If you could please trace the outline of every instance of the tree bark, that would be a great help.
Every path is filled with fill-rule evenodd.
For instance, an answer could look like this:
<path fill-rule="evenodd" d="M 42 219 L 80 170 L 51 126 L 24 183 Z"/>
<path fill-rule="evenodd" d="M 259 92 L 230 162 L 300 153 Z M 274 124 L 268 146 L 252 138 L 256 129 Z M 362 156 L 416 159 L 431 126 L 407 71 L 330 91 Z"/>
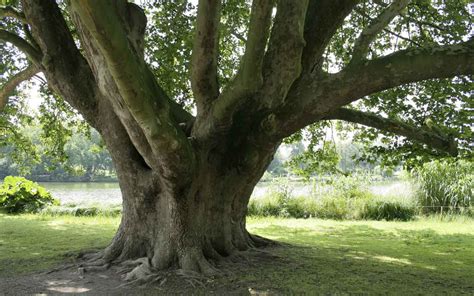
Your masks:
<path fill-rule="evenodd" d="M 199 170 L 185 191 L 175 192 L 171 186 L 160 181 L 157 172 L 150 170 L 142 170 L 139 165 L 131 166 L 130 161 L 112 153 L 114 159 L 123 197 L 123 210 L 121 224 L 112 242 L 105 251 L 103 258 L 106 262 L 118 261 L 118 262 L 145 257 L 149 260 L 149 267 L 160 270 L 174 267 L 189 271 L 210 274 L 216 272 L 212 262 L 216 262 L 242 251 L 259 246 L 263 243 L 262 239 L 253 236 L 247 232 L 245 221 L 248 202 L 253 190 L 272 158 L 275 147 L 269 151 L 253 151 L 250 162 L 243 164 L 239 156 L 235 161 L 229 160 L 229 156 L 217 157 L 208 151 L 200 153 Z"/>

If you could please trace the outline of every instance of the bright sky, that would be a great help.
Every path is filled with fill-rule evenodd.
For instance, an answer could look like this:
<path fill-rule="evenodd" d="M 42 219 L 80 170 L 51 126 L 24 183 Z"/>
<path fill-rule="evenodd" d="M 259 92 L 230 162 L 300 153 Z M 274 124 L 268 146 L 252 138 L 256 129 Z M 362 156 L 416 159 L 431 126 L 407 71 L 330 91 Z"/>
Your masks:
<path fill-rule="evenodd" d="M 28 104 L 32 109 L 37 110 L 42 101 L 42 98 L 40 97 L 39 88 L 37 84 L 30 84 L 30 86 L 28 90 L 26 92 L 27 96 L 26 100 Z"/>

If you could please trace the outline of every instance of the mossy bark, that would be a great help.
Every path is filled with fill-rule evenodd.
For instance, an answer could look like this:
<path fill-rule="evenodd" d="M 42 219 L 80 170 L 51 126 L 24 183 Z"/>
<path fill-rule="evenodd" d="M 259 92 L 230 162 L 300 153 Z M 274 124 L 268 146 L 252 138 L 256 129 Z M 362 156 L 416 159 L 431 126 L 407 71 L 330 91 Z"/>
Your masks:
<path fill-rule="evenodd" d="M 132 169 L 128 159 L 115 159 L 118 175 L 123 196 L 123 212 L 120 226 L 113 240 L 104 253 L 103 259 L 108 262 L 129 260 L 145 257 L 149 259 L 150 266 L 156 269 L 178 268 L 206 274 L 213 273 L 215 270 L 210 262 L 215 262 L 238 253 L 261 245 L 262 241 L 247 232 L 245 220 L 249 198 L 254 188 L 272 157 L 272 153 L 264 154 L 254 160 L 253 170 L 240 170 L 243 168 L 229 166 L 227 159 L 209 159 L 204 153 L 199 171 L 186 187 L 176 191 L 174 186 L 161 181 L 154 171 Z"/>

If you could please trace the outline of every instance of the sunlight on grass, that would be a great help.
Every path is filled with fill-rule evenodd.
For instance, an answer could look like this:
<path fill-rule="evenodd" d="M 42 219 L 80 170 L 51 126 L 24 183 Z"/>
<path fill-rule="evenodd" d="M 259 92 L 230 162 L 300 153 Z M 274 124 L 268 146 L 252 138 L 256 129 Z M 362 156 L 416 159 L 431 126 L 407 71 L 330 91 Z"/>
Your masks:
<path fill-rule="evenodd" d="M 309 219 L 249 218 L 248 231 L 286 243 L 281 247 L 270 250 L 278 259 L 244 267 L 246 273 L 231 275 L 217 281 L 236 281 L 263 290 L 268 289 L 286 294 L 305 294 L 319 293 L 341 294 L 366 293 L 449 294 L 460 294 L 474 291 L 474 220 L 468 219 L 445 221 L 441 219 L 425 219 L 409 222 L 358 221 L 340 221 Z M 65 260 L 65 254 L 82 250 L 104 248 L 110 241 L 121 218 L 83 217 L 27 215 L 12 216 L 0 215 L 0 277 L 45 270 Z"/>
<path fill-rule="evenodd" d="M 83 249 L 96 249 L 105 247 L 110 240 L 118 225 L 119 219 L 108 219 L 97 217 L 88 218 L 78 217 L 48 217 L 37 215 L 6 215 L 0 214 L 0 235 L 1 239 L 0 248 L 0 276 L 18 273 L 22 273 L 45 269 L 64 260 L 64 255 L 69 252 L 77 252 Z"/>
<path fill-rule="evenodd" d="M 382 262 L 394 263 L 398 263 L 410 265 L 412 264 L 409 260 L 405 259 L 396 258 L 385 256 L 374 256 L 373 258 Z"/>

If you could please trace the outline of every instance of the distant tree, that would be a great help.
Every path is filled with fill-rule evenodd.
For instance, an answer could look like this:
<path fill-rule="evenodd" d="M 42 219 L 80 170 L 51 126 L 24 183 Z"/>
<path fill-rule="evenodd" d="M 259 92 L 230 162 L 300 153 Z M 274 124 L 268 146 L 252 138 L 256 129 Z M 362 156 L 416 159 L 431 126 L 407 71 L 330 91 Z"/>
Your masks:
<path fill-rule="evenodd" d="M 14 151 L 17 147 L 14 143 L 0 148 L 0 178 L 10 175 L 21 175 L 33 180 L 44 181 L 93 181 L 98 177 L 105 175 L 111 176 L 115 174 L 112 160 L 110 155 L 103 145 L 102 139 L 96 131 L 92 130 L 89 135 L 77 132 L 72 135 L 65 143 L 60 161 L 48 152 L 48 143 L 43 143 L 39 134 L 39 128 L 33 125 L 26 128 L 22 133 L 27 134 L 27 138 L 35 145 L 35 152 L 32 154 L 20 156 L 21 162 L 17 159 L 12 159 L 9 155 L 15 155 Z"/>

